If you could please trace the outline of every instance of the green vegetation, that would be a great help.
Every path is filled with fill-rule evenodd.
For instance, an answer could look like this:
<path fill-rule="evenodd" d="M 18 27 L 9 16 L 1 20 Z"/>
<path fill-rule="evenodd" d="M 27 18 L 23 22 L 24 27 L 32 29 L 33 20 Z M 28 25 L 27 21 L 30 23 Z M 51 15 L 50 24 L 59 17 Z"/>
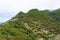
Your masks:
<path fill-rule="evenodd" d="M 37 9 L 33 9 L 29 10 L 27 13 L 21 12 L 20 12 L 14 17 L 10 20 L 7 21 L 7 22 L 0 24 L 0 40 L 60 40 L 60 9 L 59 9 L 52 11 L 46 10 L 40 11 Z"/>

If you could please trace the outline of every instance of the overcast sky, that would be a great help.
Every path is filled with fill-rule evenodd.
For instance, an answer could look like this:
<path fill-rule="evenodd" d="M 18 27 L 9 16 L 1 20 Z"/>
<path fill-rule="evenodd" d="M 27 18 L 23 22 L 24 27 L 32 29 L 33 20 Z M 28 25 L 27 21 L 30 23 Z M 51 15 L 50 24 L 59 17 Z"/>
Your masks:
<path fill-rule="evenodd" d="M 45 10 L 46 9 L 53 10 L 59 8 L 60 8 L 60 0 L 0 0 L 0 22 L 3 22 L 11 18 L 15 15 L 20 11 L 26 12 L 31 9 L 36 8 L 40 10 Z"/>

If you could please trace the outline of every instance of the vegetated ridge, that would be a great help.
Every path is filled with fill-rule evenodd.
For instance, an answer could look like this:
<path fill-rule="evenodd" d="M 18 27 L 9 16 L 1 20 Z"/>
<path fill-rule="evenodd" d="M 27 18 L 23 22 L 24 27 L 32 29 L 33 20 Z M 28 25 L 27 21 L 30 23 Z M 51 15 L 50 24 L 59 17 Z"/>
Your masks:
<path fill-rule="evenodd" d="M 33 9 L 29 10 L 27 13 L 21 12 L 19 12 L 16 16 L 4 23 L 0 24 L 0 40 L 60 40 L 60 9 L 57 9 L 52 11 L 46 10 L 40 11 L 37 9 Z"/>

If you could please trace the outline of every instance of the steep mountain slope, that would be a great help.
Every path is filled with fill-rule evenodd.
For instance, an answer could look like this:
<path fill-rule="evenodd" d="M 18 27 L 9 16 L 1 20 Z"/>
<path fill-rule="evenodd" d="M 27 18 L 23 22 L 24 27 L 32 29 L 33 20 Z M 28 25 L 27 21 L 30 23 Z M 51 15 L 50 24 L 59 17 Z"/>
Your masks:
<path fill-rule="evenodd" d="M 30 10 L 26 13 L 22 12 L 20 12 L 14 17 L 10 20 L 0 25 L 0 40 L 59 40 L 60 38 L 59 39 L 60 31 L 60 22 L 59 22 L 52 17 L 47 14 L 50 14 L 50 12 L 46 11 L 40 11 L 37 9 L 32 9 Z"/>

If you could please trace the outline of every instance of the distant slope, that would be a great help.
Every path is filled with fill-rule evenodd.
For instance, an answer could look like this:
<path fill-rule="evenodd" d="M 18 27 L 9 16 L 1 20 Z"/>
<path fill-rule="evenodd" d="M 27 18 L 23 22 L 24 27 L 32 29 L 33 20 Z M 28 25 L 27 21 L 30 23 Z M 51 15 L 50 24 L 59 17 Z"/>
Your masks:
<path fill-rule="evenodd" d="M 50 15 L 58 21 L 60 22 L 60 9 L 55 9 L 57 10 L 52 11 Z"/>
<path fill-rule="evenodd" d="M 50 15 L 50 13 L 53 14 L 51 12 L 46 10 L 44 11 L 40 11 L 37 9 L 33 9 L 29 10 L 27 13 L 21 12 L 20 12 L 14 17 L 10 20 L 2 24 L 0 24 L 0 40 L 57 40 L 58 39 L 59 40 L 60 38 L 59 39 L 60 31 L 60 22 L 58 21 L 54 18 L 53 19 L 53 15 Z M 56 12 L 56 11 L 55 10 L 55 12 Z M 57 16 L 58 16 L 58 15 L 57 14 Z"/>

